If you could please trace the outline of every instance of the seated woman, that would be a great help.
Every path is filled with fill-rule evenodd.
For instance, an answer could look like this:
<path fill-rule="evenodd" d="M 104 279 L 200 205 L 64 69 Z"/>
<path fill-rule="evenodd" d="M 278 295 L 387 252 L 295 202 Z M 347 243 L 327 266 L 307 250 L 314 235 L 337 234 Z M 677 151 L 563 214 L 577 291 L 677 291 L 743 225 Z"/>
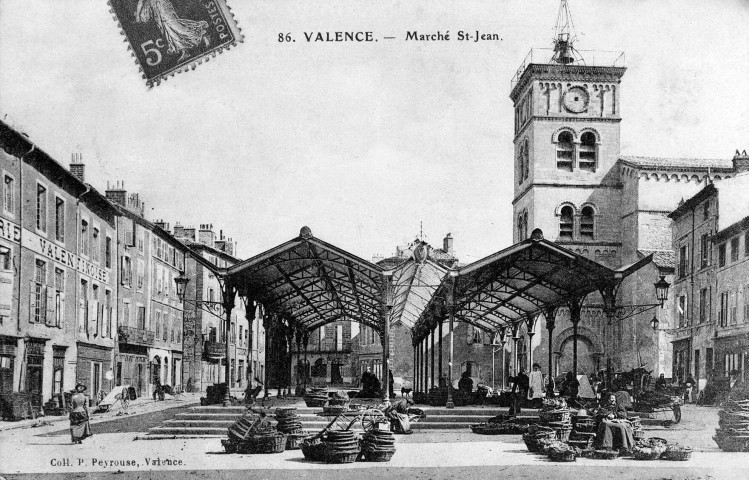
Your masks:
<path fill-rule="evenodd" d="M 617 403 L 615 394 L 611 394 L 606 397 L 607 401 L 596 410 L 596 419 L 599 423 L 595 443 L 596 449 L 611 450 L 631 450 L 635 444 L 632 427 L 629 422 L 624 421 L 627 417 L 627 413 L 625 409 Z"/>
<path fill-rule="evenodd" d="M 409 406 L 414 404 L 414 401 L 410 398 L 406 398 L 392 404 L 384 410 L 384 414 L 390 421 L 391 425 L 391 429 L 394 433 L 411 434 L 410 423 L 408 413 Z"/>

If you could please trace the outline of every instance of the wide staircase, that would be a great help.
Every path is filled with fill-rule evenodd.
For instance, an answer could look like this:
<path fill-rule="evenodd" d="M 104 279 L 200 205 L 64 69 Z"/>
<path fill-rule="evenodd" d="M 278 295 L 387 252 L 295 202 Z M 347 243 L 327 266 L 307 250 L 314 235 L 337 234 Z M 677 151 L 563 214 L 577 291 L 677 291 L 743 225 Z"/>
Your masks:
<path fill-rule="evenodd" d="M 195 406 L 185 412 L 179 413 L 172 419 L 164 421 L 162 425 L 150 429 L 147 434 L 136 438 L 141 439 L 190 438 L 225 437 L 229 427 L 246 412 L 246 407 Z M 414 431 L 435 430 L 461 430 L 468 431 L 471 424 L 483 422 L 494 416 L 507 413 L 507 409 L 490 406 L 457 407 L 453 409 L 416 405 L 425 411 L 427 417 L 411 425 Z M 303 402 L 299 402 L 297 412 L 302 419 L 304 430 L 317 433 L 329 424 L 333 417 L 322 417 L 317 415 L 323 409 L 306 407 Z M 524 411 L 524 415 L 537 416 L 535 410 Z M 361 422 L 356 422 L 353 429 L 361 432 Z"/>

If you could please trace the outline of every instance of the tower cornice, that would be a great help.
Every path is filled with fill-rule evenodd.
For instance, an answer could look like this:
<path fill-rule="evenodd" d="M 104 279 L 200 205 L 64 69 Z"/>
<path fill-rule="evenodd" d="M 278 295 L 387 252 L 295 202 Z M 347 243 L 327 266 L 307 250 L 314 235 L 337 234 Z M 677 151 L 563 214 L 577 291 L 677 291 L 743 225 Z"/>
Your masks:
<path fill-rule="evenodd" d="M 590 83 L 593 82 L 619 83 L 626 70 L 626 67 L 602 66 L 572 65 L 548 64 L 531 64 L 527 65 L 519 79 L 510 92 L 510 97 L 514 103 L 520 98 L 521 94 L 532 80 L 553 81 L 581 81 Z"/>

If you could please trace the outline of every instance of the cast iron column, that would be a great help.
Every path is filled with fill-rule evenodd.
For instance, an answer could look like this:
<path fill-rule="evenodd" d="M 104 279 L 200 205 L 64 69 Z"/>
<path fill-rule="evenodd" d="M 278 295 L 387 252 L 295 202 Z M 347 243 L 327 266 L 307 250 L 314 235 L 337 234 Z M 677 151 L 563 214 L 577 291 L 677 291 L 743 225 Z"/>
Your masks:
<path fill-rule="evenodd" d="M 512 325 L 513 347 L 512 372 L 513 376 L 519 375 L 519 365 L 518 358 L 517 344 L 520 338 L 519 333 L 520 322 L 519 322 Z"/>
<path fill-rule="evenodd" d="M 230 392 L 231 366 L 230 359 L 231 314 L 235 304 L 234 305 L 235 290 L 233 286 L 229 284 L 227 280 L 224 280 L 225 282 L 223 290 L 223 306 L 226 313 L 225 328 L 225 358 L 226 362 L 225 369 L 225 375 L 226 389 L 222 406 L 227 407 L 231 405 Z"/>
<path fill-rule="evenodd" d="M 431 331 L 431 372 L 430 383 L 429 387 L 432 388 L 435 384 L 434 379 L 435 381 L 435 335 L 436 329 L 434 326 Z"/>
<path fill-rule="evenodd" d="M 577 379 L 577 370 L 578 356 L 577 352 L 578 336 L 578 327 L 580 319 L 582 304 L 582 298 L 573 298 L 568 304 L 570 311 L 570 317 L 573 327 L 573 374 Z"/>
<path fill-rule="evenodd" d="M 448 313 L 449 329 L 449 345 L 448 368 L 448 393 L 446 405 L 446 408 L 450 409 L 454 408 L 454 404 L 452 396 L 453 367 L 454 355 L 454 323 L 455 311 L 454 298 L 455 276 L 452 274 L 457 272 L 450 271 L 447 281 L 447 294 L 446 296 Z"/>
<path fill-rule="evenodd" d="M 439 376 L 438 382 L 441 382 L 443 375 L 443 340 L 442 342 L 443 334 L 443 321 L 442 312 L 440 312 L 438 327 L 438 378 Z"/>
<path fill-rule="evenodd" d="M 528 372 L 532 371 L 533 359 L 533 349 L 532 340 L 535 333 L 535 328 L 538 316 L 530 316 L 526 318 L 527 331 L 528 339 L 528 364 L 526 367 L 528 370 Z"/>
<path fill-rule="evenodd" d="M 553 331 L 555 327 L 555 316 L 556 310 L 554 307 L 545 309 L 546 325 L 548 336 L 548 383 L 547 392 L 550 388 L 552 393 L 554 388 L 552 380 L 553 378 L 553 351 L 552 353 L 553 345 Z"/>
<path fill-rule="evenodd" d="M 382 381 L 383 385 L 382 392 L 383 401 L 386 405 L 390 405 L 389 378 L 389 374 L 390 370 L 389 366 L 390 350 L 389 340 L 390 330 L 390 312 L 392 307 L 393 295 L 391 280 L 393 278 L 389 275 L 384 275 L 383 280 L 384 286 L 383 297 L 381 300 L 381 314 L 383 327 L 381 340 L 383 351 L 383 357 L 382 364 L 383 368 Z"/>

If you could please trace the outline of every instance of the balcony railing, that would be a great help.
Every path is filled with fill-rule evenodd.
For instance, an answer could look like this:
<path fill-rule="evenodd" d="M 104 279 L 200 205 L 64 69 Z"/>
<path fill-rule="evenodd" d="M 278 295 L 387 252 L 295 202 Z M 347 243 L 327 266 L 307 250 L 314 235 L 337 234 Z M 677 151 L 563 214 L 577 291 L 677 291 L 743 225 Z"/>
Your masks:
<path fill-rule="evenodd" d="M 154 343 L 154 332 L 139 328 L 127 326 L 118 326 L 119 343 L 137 345 L 152 346 Z"/>
<path fill-rule="evenodd" d="M 225 349 L 226 347 L 224 343 L 213 342 L 211 341 L 205 341 L 203 349 L 205 356 L 211 358 L 225 358 Z"/>
<path fill-rule="evenodd" d="M 570 66 L 588 66 L 611 67 L 626 67 L 625 57 L 624 52 L 616 51 L 580 50 L 574 50 L 578 56 Z M 534 48 L 531 49 L 511 80 L 511 91 L 515 87 L 520 80 L 527 67 L 532 64 L 550 64 L 555 52 L 552 48 Z"/>

